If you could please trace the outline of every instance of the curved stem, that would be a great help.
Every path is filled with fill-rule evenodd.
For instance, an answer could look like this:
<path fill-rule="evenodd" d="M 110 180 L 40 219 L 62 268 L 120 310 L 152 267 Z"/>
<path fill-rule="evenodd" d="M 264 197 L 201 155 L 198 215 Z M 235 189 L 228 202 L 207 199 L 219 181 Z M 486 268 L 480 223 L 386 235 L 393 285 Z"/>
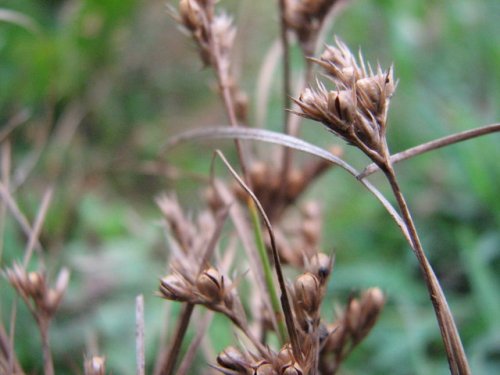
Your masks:
<path fill-rule="evenodd" d="M 391 162 L 388 160 L 386 164 L 380 166 L 388 180 L 395 196 L 410 237 L 412 248 L 416 256 L 428 290 L 436 315 L 447 355 L 451 373 L 454 375 L 467 375 L 471 374 L 463 346 L 454 320 L 443 291 L 437 278 L 425 254 L 407 204 L 399 185 Z"/>
<path fill-rule="evenodd" d="M 468 130 L 447 136 L 428 142 L 416 146 L 395 154 L 391 155 L 390 160 L 392 164 L 405 160 L 424 153 L 456 143 L 470 139 L 500 131 L 500 123 L 483 126 L 478 128 Z M 379 167 L 376 163 L 372 163 L 363 170 L 358 176 L 359 179 L 364 178 L 378 171 Z"/>

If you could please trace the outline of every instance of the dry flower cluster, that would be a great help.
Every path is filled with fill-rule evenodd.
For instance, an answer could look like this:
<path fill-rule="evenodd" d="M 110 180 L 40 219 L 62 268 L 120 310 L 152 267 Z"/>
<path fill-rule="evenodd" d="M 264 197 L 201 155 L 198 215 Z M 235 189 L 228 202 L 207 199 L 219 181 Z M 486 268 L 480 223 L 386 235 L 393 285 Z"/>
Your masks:
<path fill-rule="evenodd" d="M 232 54 L 236 36 L 236 28 L 229 14 L 216 12 L 216 0 L 180 0 L 178 10 L 171 10 L 173 16 L 194 41 L 204 66 L 213 70 L 232 131 L 213 129 L 206 137 L 230 134 L 234 140 L 242 176 L 230 165 L 220 151 L 215 152 L 233 177 L 233 182 L 217 179 L 212 171 L 210 182 L 203 195 L 207 209 L 198 215 L 187 215 L 173 194 L 160 196 L 157 201 L 164 219 L 170 254 L 168 273 L 160 279 L 157 294 L 162 299 L 179 302 L 183 305 L 176 328 L 166 346 L 160 348 L 154 374 L 187 374 L 212 316 L 208 312 L 198 323 L 198 332 L 178 366 L 182 343 L 195 308 L 199 307 L 224 315 L 233 325 L 240 344 L 226 347 L 216 358 L 209 358 L 206 373 L 269 375 L 335 374 L 349 354 L 369 334 L 384 306 L 387 297 L 379 288 L 373 287 L 351 296 L 343 307 L 336 308 L 336 319 L 330 323 L 322 317 L 322 311 L 335 309 L 325 298 L 333 270 L 333 256 L 326 254 L 321 245 L 321 231 L 324 224 L 320 204 L 315 201 L 304 201 L 303 194 L 333 163 L 352 174 L 380 200 L 396 222 L 417 258 L 435 310 L 452 374 L 471 374 L 452 315 L 438 281 L 427 259 L 393 168 L 394 160 L 389 151 L 386 138 L 389 103 L 396 87 L 392 67 L 385 71 L 379 66 L 375 69 L 364 62 L 361 53 L 357 59 L 339 38 L 333 47 L 328 44 L 319 58 L 312 57 L 320 40 L 321 30 L 344 2 L 339 0 L 279 0 L 282 32 L 285 116 L 285 135 L 267 132 L 261 129 L 240 131 L 242 125 L 249 125 L 247 98 L 234 75 Z M 48 331 L 50 323 L 60 304 L 69 282 L 69 271 L 62 269 L 53 288 L 49 287 L 45 271 L 28 271 L 29 255 L 23 265 L 16 264 L 4 271 L 5 277 L 33 315 L 39 327 L 43 346 L 45 375 L 54 375 Z M 319 150 L 293 136 L 290 113 L 298 115 L 293 121 L 299 121 L 301 117 L 322 123 L 334 134 L 366 154 L 386 176 L 398 205 L 398 211 L 361 175 L 341 159 L 343 149 Z M 327 82 L 316 81 L 315 88 L 307 87 L 291 101 L 288 49 L 294 37 L 307 61 L 303 79 L 308 80 L 313 63 L 322 68 Z M 243 147 L 240 139 L 260 139 L 285 146 L 283 162 L 276 165 Z M 13 350 L 12 339 L 0 323 L 0 373 L 24 374 Z M 137 329 L 138 375 L 144 374 L 143 306 L 137 302 Z M 498 130 L 496 124 L 483 131 L 449 137 L 441 142 L 406 154 L 406 158 L 437 147 Z M 105 357 L 96 354 L 84 359 L 84 374 L 89 375 L 106 374 Z M 292 159 L 291 150 L 295 148 L 320 157 L 314 161 L 302 164 Z M 40 221 L 31 234 L 27 254 L 36 246 Z M 242 298 L 238 292 L 245 282 L 251 285 Z M 2 189 L 4 201 L 9 196 Z M 42 218 L 47 205 L 42 204 Z"/>

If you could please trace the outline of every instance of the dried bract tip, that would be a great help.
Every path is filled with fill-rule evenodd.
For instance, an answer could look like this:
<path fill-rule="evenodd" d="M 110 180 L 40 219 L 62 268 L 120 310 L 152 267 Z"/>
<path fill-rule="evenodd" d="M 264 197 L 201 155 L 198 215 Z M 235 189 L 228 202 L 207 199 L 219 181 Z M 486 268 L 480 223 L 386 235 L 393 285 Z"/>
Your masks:
<path fill-rule="evenodd" d="M 231 346 L 228 347 L 222 352 L 217 356 L 217 363 L 222 367 L 228 369 L 245 373 L 249 367 L 248 360 L 239 350 Z"/>
<path fill-rule="evenodd" d="M 105 373 L 105 358 L 100 356 L 94 356 L 90 358 L 85 360 L 84 369 L 85 371 L 85 375 L 104 375 Z"/>

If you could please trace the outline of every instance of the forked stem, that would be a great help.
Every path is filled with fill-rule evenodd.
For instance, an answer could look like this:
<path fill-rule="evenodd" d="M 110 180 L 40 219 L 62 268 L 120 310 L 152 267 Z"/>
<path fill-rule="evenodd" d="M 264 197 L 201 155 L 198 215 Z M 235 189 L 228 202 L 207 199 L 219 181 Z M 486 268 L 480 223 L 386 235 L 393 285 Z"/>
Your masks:
<path fill-rule="evenodd" d="M 401 212 L 403 220 L 406 225 L 411 241 L 412 248 L 417 258 L 422 273 L 435 311 L 449 363 L 450 370 L 453 375 L 470 375 L 471 371 L 467 359 L 454 319 L 441 286 L 426 256 L 419 237 L 409 209 L 396 177 L 396 174 L 388 157 L 385 165 L 380 166 L 388 180 Z"/>

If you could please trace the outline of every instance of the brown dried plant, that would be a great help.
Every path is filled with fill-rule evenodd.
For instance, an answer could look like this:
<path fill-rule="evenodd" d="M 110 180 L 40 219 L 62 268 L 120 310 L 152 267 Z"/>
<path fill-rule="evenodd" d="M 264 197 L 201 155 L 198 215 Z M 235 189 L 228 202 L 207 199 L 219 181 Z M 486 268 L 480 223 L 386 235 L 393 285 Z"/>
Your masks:
<path fill-rule="evenodd" d="M 257 129 L 240 128 L 249 125 L 248 100 L 234 72 L 233 50 L 236 36 L 236 27 L 230 15 L 216 10 L 216 0 L 181 0 L 172 15 L 194 41 L 203 65 L 213 70 L 218 89 L 231 129 L 207 129 L 198 134 L 192 132 L 173 140 L 169 147 L 183 139 L 193 140 L 197 137 L 234 139 L 241 175 L 234 169 L 220 151 L 215 151 L 233 178 L 233 182 L 216 179 L 214 169 L 208 186 L 203 197 L 208 208 L 197 215 L 186 214 L 174 194 L 159 196 L 157 203 L 163 216 L 170 255 L 167 273 L 159 279 L 157 297 L 182 304 L 176 327 L 167 343 L 161 343 L 154 374 L 186 374 L 198 348 L 206 346 L 204 334 L 212 313 L 223 314 L 231 323 L 239 342 L 208 359 L 207 373 L 254 375 L 319 375 L 336 374 L 348 355 L 368 336 L 383 309 L 387 297 L 379 288 L 373 287 L 349 298 L 344 308 L 337 308 L 336 320 L 327 322 L 321 312 L 335 307 L 325 298 L 333 270 L 333 256 L 327 254 L 321 244 L 321 231 L 325 225 L 319 204 L 314 201 L 302 201 L 303 194 L 332 165 L 339 166 L 357 178 L 384 206 L 398 225 L 417 258 L 434 307 L 452 375 L 470 375 L 468 363 L 454 320 L 438 281 L 428 261 L 393 167 L 394 163 L 443 146 L 500 130 L 497 124 L 450 136 L 391 156 L 386 137 L 389 105 L 396 88 L 393 69 L 372 68 L 361 56 L 355 57 L 344 43 L 336 38 L 334 47 L 327 45 L 319 58 L 312 57 L 320 40 L 320 32 L 343 0 L 279 0 L 279 5 L 283 59 L 284 135 Z M 32 314 L 41 332 L 45 375 L 54 375 L 48 329 L 68 286 L 69 272 L 63 267 L 53 288 L 48 285 L 46 270 L 28 271 L 28 265 L 34 249 L 41 249 L 38 236 L 51 195 L 50 188 L 43 199 L 39 214 L 32 228 L 1 180 L 0 195 L 29 238 L 23 265 L 16 264 L 4 271 L 5 277 Z M 329 131 L 367 155 L 374 163 L 360 173 L 341 159 L 343 149 L 322 150 L 295 137 L 300 117 L 322 123 Z M 323 69 L 325 81 L 318 79 L 315 85 L 304 88 L 297 97 L 292 96 L 289 52 L 290 44 L 297 42 L 307 62 L 303 79 L 308 82 L 313 64 Z M 14 352 L 12 332 L 7 333 L 0 321 L 0 374 L 24 374 Z M 241 143 L 241 139 L 254 139 L 278 144 L 285 147 L 280 164 L 272 165 L 272 158 L 261 157 Z M 140 295 L 136 305 L 137 374 L 145 373 L 143 302 Z M 199 331 L 186 353 L 181 365 L 177 366 L 183 341 L 195 309 L 210 311 L 198 323 Z M 364 178 L 380 169 L 387 178 L 399 208 L 399 213 L 380 192 Z M 102 375 L 106 373 L 106 357 L 94 355 L 84 358 L 83 369 L 86 375 Z M 302 164 L 292 158 L 293 148 L 320 157 Z M 240 295 L 239 291 L 245 284 L 250 292 Z M 242 247 L 247 257 L 240 257 L 236 250 Z M 0 136 L 0 144 L 8 137 L 6 132 Z"/>
<path fill-rule="evenodd" d="M 459 134 L 410 150 L 402 155 L 391 155 L 386 138 L 389 103 L 397 85 L 393 76 L 393 66 L 385 71 L 379 66 L 374 69 L 363 61 L 361 53 L 357 59 L 339 38 L 334 46 L 327 46 L 319 58 L 313 58 L 321 28 L 340 1 L 324 1 L 283 0 L 278 3 L 281 16 L 281 40 L 283 49 L 284 99 L 285 106 L 293 114 L 322 123 L 334 134 L 364 152 L 374 163 L 361 174 L 335 155 L 318 150 L 313 146 L 293 139 L 263 131 L 210 129 L 198 133 L 192 132 L 171 142 L 170 147 L 183 139 L 229 137 L 235 139 L 244 179 L 237 178 L 232 192 L 243 202 L 249 202 L 249 196 L 258 201 L 259 210 L 264 217 L 268 231 L 267 246 L 274 258 L 278 281 L 281 287 L 281 260 L 304 270 L 291 286 L 282 288 L 282 301 L 290 342 L 286 342 L 279 350 L 269 350 L 268 359 L 246 350 L 239 350 L 231 347 L 220 354 L 217 360 L 220 370 L 228 374 L 335 373 L 343 360 L 371 329 L 386 299 L 379 289 L 373 288 L 363 293 L 360 299 L 351 298 L 337 321 L 329 329 L 321 321 L 319 310 L 325 291 L 324 280 L 307 268 L 318 255 L 318 232 L 322 221 L 306 220 L 295 236 L 286 235 L 283 227 L 287 214 L 286 208 L 297 200 L 301 192 L 315 178 L 306 178 L 309 168 L 294 169 L 292 165 L 291 152 L 288 148 L 278 168 L 271 168 L 265 163 L 253 162 L 248 168 L 240 148 L 239 139 L 257 139 L 307 151 L 335 163 L 357 177 L 384 205 L 398 224 L 416 256 L 433 303 L 452 374 L 469 374 L 470 370 L 454 320 L 443 292 L 424 252 L 407 204 L 399 186 L 393 166 L 394 162 L 449 144 L 498 130 L 498 124 L 480 130 Z M 307 87 L 293 101 L 297 106 L 296 110 L 290 106 L 291 87 L 288 49 L 291 35 L 295 36 L 308 62 L 305 72 L 306 79 L 310 78 L 311 64 L 320 65 L 333 88 L 318 80 L 315 88 Z M 385 175 L 395 196 L 400 215 L 377 190 L 362 179 L 378 167 Z M 212 37 L 212 46 L 205 50 L 198 41 L 203 61 L 207 62 L 208 55 L 220 83 L 225 77 L 213 62 L 218 52 Z M 234 110 L 229 95 L 222 96 L 233 128 L 239 125 L 231 114 Z M 210 19 L 214 13 L 213 2 L 196 1 L 201 9 L 209 3 L 204 19 Z M 296 134 L 295 128 L 290 126 L 290 118 L 285 115 L 284 130 L 286 134 Z M 196 29 L 184 23 L 195 40 L 199 40 Z M 209 204 L 215 206 L 214 195 L 210 194 Z M 288 294 L 294 309 L 287 307 Z M 247 207 L 252 214 L 251 201 Z M 318 170 L 323 171 L 322 165 L 318 163 Z"/>

